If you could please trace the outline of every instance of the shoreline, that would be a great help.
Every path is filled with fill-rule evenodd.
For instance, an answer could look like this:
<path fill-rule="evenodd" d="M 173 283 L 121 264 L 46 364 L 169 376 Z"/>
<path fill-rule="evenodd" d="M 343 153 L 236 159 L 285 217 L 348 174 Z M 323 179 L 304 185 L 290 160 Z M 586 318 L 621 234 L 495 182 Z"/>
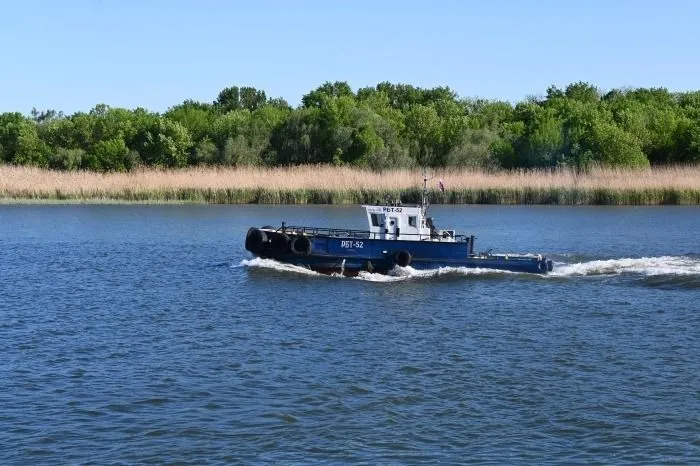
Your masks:
<path fill-rule="evenodd" d="M 293 205 L 316 204 L 367 204 L 388 199 L 398 199 L 407 204 L 419 202 L 422 190 L 420 171 L 398 170 L 379 173 L 341 167 L 319 166 L 305 166 L 278 168 L 195 168 L 176 170 L 146 169 L 125 173 L 67 172 L 5 165 L 0 167 L 0 204 L 264 204 Z M 566 170 L 495 172 L 437 170 L 430 175 L 428 196 L 430 204 L 555 205 L 700 205 L 700 166 L 670 167 L 641 170 L 594 169 L 584 174 Z M 437 189 L 437 179 L 444 180 L 447 189 L 443 193 Z"/>
<path fill-rule="evenodd" d="M 182 189 L 150 192 L 109 192 L 90 195 L 56 192 L 25 195 L 0 196 L 1 205 L 24 204 L 123 204 L 146 205 L 171 204 L 206 205 L 244 205 L 248 204 L 271 205 L 354 205 L 375 203 L 389 196 L 400 199 L 405 204 L 419 203 L 420 191 L 410 190 L 393 192 L 375 191 L 340 192 L 305 190 L 298 191 L 250 190 L 207 190 Z M 547 189 L 539 190 L 511 190 L 488 189 L 482 190 L 453 191 L 445 194 L 429 190 L 428 197 L 430 204 L 465 205 L 637 205 L 700 205 L 700 190 L 675 190 L 671 189 L 649 190 L 620 190 L 612 189 L 578 190 Z"/>

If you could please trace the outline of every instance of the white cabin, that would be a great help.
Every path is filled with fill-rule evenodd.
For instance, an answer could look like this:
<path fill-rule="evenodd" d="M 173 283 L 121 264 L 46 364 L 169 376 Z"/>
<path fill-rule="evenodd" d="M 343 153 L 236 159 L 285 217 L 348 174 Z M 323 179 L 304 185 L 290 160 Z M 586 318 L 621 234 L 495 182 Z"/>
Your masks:
<path fill-rule="evenodd" d="M 436 230 L 431 217 L 425 217 L 427 208 L 421 205 L 402 205 L 398 203 L 393 203 L 389 205 L 362 205 L 365 209 L 369 226 L 370 237 L 377 239 L 414 241 L 426 241 L 455 242 L 455 230 Z"/>

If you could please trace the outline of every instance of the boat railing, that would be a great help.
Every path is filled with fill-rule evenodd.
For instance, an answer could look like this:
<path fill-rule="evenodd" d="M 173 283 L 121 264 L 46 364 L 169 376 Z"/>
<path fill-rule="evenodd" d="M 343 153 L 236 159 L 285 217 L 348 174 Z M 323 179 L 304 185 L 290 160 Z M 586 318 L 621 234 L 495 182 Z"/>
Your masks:
<path fill-rule="evenodd" d="M 371 232 L 367 230 L 360 230 L 337 228 L 298 226 L 288 226 L 284 224 L 275 231 L 290 234 L 346 238 L 359 239 L 383 239 L 384 233 Z M 435 234 L 431 235 L 427 234 L 407 233 L 400 232 L 399 237 L 402 238 L 408 237 L 411 239 L 421 241 L 443 241 L 468 242 L 469 238 L 465 235 L 460 234 L 450 235 L 445 233 L 444 235 Z"/>

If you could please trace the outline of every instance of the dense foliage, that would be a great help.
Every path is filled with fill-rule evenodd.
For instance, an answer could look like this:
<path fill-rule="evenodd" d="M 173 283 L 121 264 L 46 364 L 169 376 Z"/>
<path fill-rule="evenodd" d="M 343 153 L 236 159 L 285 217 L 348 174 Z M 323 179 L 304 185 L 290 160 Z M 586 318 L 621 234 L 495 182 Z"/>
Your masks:
<path fill-rule="evenodd" d="M 139 108 L 132 110 L 98 105 L 87 113 L 79 112 L 69 116 L 53 111 L 33 111 L 29 117 L 18 113 L 0 113 L 0 160 L 5 163 L 72 170 L 126 171 L 138 166 L 182 167 L 195 165 L 266 166 L 326 163 L 378 169 L 415 166 L 492 168 L 585 167 L 591 164 L 632 167 L 674 163 L 700 162 L 700 92 L 672 93 L 664 89 L 613 90 L 604 94 L 590 84 L 578 82 L 561 89 L 550 87 L 543 98 L 530 98 L 513 106 L 508 102 L 460 98 L 446 86 L 426 90 L 411 85 L 383 83 L 354 92 L 346 82 L 326 83 L 304 96 L 299 108 L 291 108 L 283 99 L 269 99 L 264 91 L 249 87 L 224 88 L 212 104 L 188 100 L 159 114 Z"/>

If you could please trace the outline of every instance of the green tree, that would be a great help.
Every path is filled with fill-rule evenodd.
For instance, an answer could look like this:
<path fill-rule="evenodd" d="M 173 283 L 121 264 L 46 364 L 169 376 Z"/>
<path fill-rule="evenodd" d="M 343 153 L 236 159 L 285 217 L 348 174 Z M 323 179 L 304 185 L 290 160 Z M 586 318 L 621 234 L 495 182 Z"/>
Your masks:
<path fill-rule="evenodd" d="M 258 149 L 251 146 L 243 134 L 239 134 L 234 138 L 227 139 L 222 152 L 222 161 L 225 165 L 242 166 L 252 166 L 261 164 L 260 152 Z"/>
<path fill-rule="evenodd" d="M 39 136 L 50 148 L 51 152 L 55 152 L 58 148 L 77 148 L 74 136 L 74 126 L 73 121 L 69 118 L 57 118 L 44 123 L 39 124 L 37 128 Z"/>
<path fill-rule="evenodd" d="M 425 103 L 425 100 L 423 90 L 417 87 L 405 84 L 394 84 L 387 82 L 383 82 L 376 85 L 376 90 L 383 93 L 387 96 L 389 104 L 392 108 L 398 109 L 406 112 L 412 106 Z"/>
<path fill-rule="evenodd" d="M 241 108 L 240 99 L 240 92 L 238 86 L 233 86 L 222 89 L 217 98 L 214 102 L 214 106 L 219 112 L 224 113 L 240 109 Z"/>
<path fill-rule="evenodd" d="M 214 107 L 221 113 L 226 113 L 238 110 L 245 109 L 251 112 L 267 104 L 268 100 L 265 91 L 257 89 L 253 87 L 241 87 L 233 86 L 222 89 L 214 103 Z M 275 106 L 283 108 L 288 108 L 289 106 L 285 100 L 279 99 L 270 99 L 269 104 Z"/>
<path fill-rule="evenodd" d="M 206 137 L 205 138 L 196 143 L 192 152 L 192 156 L 190 162 L 191 165 L 213 165 L 217 163 L 219 159 L 219 151 L 213 141 Z"/>
<path fill-rule="evenodd" d="M 675 157 L 673 161 L 679 163 L 696 163 L 700 162 L 700 119 L 689 119 L 687 118 L 680 121 L 675 131 L 674 138 L 676 145 L 674 149 Z"/>
<path fill-rule="evenodd" d="M 143 135 L 139 138 L 141 145 L 136 148 L 141 158 L 146 164 L 161 167 L 183 167 L 187 165 L 189 153 L 192 145 L 189 133 L 185 127 L 174 121 L 164 118 L 159 118 L 154 120 L 150 126 L 142 129 Z"/>
<path fill-rule="evenodd" d="M 79 169 L 82 166 L 85 153 L 82 149 L 68 149 L 61 147 L 59 147 L 49 153 L 48 160 L 48 167 L 57 170 L 66 170 L 70 171 Z"/>
<path fill-rule="evenodd" d="M 193 101 L 187 100 L 181 104 L 171 108 L 163 116 L 179 123 L 188 130 L 193 140 L 198 142 L 207 137 L 210 128 L 216 118 L 216 115 L 212 105 Z"/>
<path fill-rule="evenodd" d="M 246 109 L 242 109 L 229 112 L 216 118 L 210 127 L 208 135 L 217 146 L 218 148 L 223 149 L 224 145 L 228 139 L 234 139 L 239 135 L 245 135 L 250 125 L 251 115 L 250 111 Z"/>
<path fill-rule="evenodd" d="M 0 116 L 0 148 L 2 148 L 2 159 L 6 162 L 23 165 L 47 166 L 48 162 L 49 148 L 39 137 L 36 124 L 18 113 L 5 113 Z"/>
<path fill-rule="evenodd" d="M 98 141 L 93 149 L 93 153 L 101 170 L 108 171 L 126 171 L 132 169 L 136 162 L 130 155 L 130 152 L 122 138 L 118 137 L 115 138 Z"/>
<path fill-rule="evenodd" d="M 482 99 L 476 99 L 472 100 L 468 99 L 461 102 L 469 119 L 469 127 L 474 128 L 489 128 L 496 131 L 506 123 L 513 121 L 514 111 L 513 107 L 509 102 L 499 101 L 493 101 Z"/>
<path fill-rule="evenodd" d="M 302 105 L 305 107 L 320 107 L 324 100 L 343 97 L 350 97 L 355 98 L 352 90 L 347 82 L 336 81 L 335 83 L 326 82 L 315 90 L 307 94 L 302 97 Z"/>
<path fill-rule="evenodd" d="M 568 99 L 576 100 L 583 103 L 587 103 L 596 104 L 600 99 L 600 94 L 597 88 L 589 83 L 581 82 L 569 84 L 564 93 Z"/>
<path fill-rule="evenodd" d="M 582 161 L 599 163 L 606 166 L 637 167 L 644 167 L 649 166 L 649 162 L 642 150 L 640 141 L 629 133 L 609 122 L 598 120 L 593 123 L 591 131 L 586 133 L 582 139 L 579 151 L 579 156 Z"/>
<path fill-rule="evenodd" d="M 430 166 L 502 167 L 507 168 L 570 166 L 583 167 L 593 163 L 627 166 L 696 162 L 700 157 L 700 91 L 673 93 L 664 88 L 614 89 L 604 95 L 593 85 L 579 81 L 562 88 L 550 85 L 544 97 L 530 97 L 517 104 L 479 99 L 462 99 L 448 87 L 421 88 L 408 84 L 383 82 L 354 92 L 346 81 L 326 82 L 303 97 L 301 107 L 292 109 L 284 99 L 269 99 L 264 91 L 251 87 L 229 87 L 221 90 L 213 104 L 185 100 L 162 115 L 139 108 L 131 110 L 99 104 L 88 111 L 67 116 L 58 111 L 33 109 L 29 117 L 16 113 L 0 114 L 0 162 L 29 164 L 60 169 L 129 170 L 141 163 L 149 166 L 180 167 L 189 164 L 271 165 L 309 163 L 347 164 L 380 170 L 391 167 Z"/>
<path fill-rule="evenodd" d="M 240 90 L 240 107 L 246 109 L 252 112 L 266 104 L 267 100 L 266 94 L 263 90 L 258 90 L 252 87 L 242 87 Z"/>
<path fill-rule="evenodd" d="M 287 165 L 317 163 L 323 162 L 323 158 L 319 150 L 320 145 L 319 108 L 302 108 L 290 114 L 281 125 L 274 130 L 271 137 L 271 149 L 276 155 L 276 164 Z"/>
<path fill-rule="evenodd" d="M 523 131 L 514 142 L 514 149 L 517 156 L 517 165 L 523 167 L 553 167 L 565 159 L 564 123 L 556 109 L 532 103 L 519 103 L 515 109 L 515 118 L 523 124 Z"/>
<path fill-rule="evenodd" d="M 451 149 L 446 158 L 445 165 L 452 167 L 465 167 L 475 169 L 489 169 L 496 168 L 499 164 L 492 149 L 492 145 L 499 139 L 496 132 L 487 128 L 481 128 L 479 129 L 465 129 L 456 145 Z"/>
<path fill-rule="evenodd" d="M 428 106 L 420 104 L 416 104 L 409 109 L 406 113 L 405 124 L 406 129 L 405 136 L 410 142 L 410 150 L 411 156 L 420 166 L 437 166 L 440 158 L 436 152 L 439 147 L 441 139 L 441 122 L 437 112 L 433 106 Z"/>
<path fill-rule="evenodd" d="M 272 104 L 268 104 L 259 108 L 252 112 L 248 127 L 245 134 L 251 148 L 254 148 L 257 153 L 256 159 L 260 159 L 255 163 L 264 163 L 270 165 L 276 163 L 276 153 L 271 146 L 271 141 L 274 131 L 282 125 L 291 112 L 291 108 Z"/>

